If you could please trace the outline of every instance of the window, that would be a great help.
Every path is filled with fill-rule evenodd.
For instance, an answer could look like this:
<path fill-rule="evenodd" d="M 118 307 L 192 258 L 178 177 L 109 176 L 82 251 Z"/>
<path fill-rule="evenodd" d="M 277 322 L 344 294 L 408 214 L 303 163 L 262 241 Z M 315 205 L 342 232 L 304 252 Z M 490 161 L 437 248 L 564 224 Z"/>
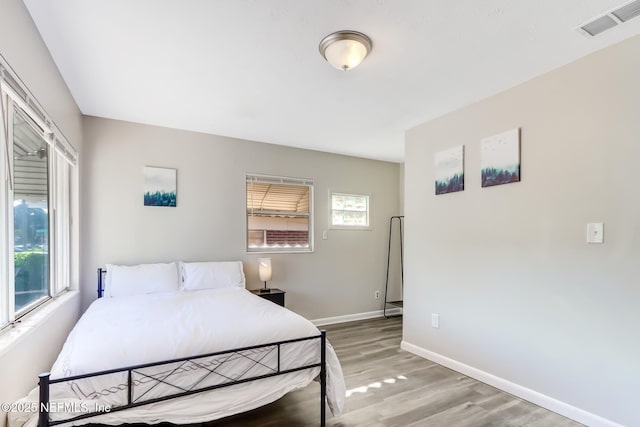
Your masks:
<path fill-rule="evenodd" d="M 246 179 L 247 237 L 247 252 L 311 252 L 313 248 L 313 223 L 312 219 L 313 201 L 313 184 L 311 180 L 294 178 L 276 177 L 263 175 L 247 174 Z"/>
<path fill-rule="evenodd" d="M 369 229 L 369 202 L 370 197 L 367 195 L 359 195 L 339 193 L 331 193 L 331 207 L 330 218 L 331 228 L 344 229 Z"/>
<path fill-rule="evenodd" d="M 49 155 L 48 144 L 30 123 L 23 113 L 16 109 L 13 114 L 12 138 L 13 142 L 13 215 L 15 302 L 14 311 L 18 312 L 33 303 L 49 295 L 49 244 L 50 240 L 49 223 Z"/>
<path fill-rule="evenodd" d="M 4 62 L 0 60 L 0 177 L 0 289 L 0 328 L 9 324 L 50 298 L 69 288 L 70 266 L 70 252 L 71 189 L 70 185 L 72 168 L 76 164 L 77 154 L 37 103 Z"/>

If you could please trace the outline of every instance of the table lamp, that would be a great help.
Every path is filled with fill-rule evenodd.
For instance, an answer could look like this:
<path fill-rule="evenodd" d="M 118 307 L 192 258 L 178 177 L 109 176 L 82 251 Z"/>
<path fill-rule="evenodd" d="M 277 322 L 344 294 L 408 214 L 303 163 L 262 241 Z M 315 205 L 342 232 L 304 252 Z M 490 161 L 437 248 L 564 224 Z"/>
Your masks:
<path fill-rule="evenodd" d="M 267 281 L 271 280 L 272 273 L 271 260 L 270 258 L 259 258 L 259 276 L 261 281 L 264 281 L 264 288 L 259 290 L 262 293 L 267 293 L 271 291 L 267 287 Z"/>

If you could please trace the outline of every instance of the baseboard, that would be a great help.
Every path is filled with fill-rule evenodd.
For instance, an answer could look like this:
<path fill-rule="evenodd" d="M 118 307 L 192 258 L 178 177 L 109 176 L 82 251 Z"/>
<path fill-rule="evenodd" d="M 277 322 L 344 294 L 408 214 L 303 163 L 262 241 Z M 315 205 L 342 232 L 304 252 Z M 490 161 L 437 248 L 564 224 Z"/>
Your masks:
<path fill-rule="evenodd" d="M 321 326 L 341 323 L 376 318 L 385 316 L 383 310 L 351 314 L 333 317 L 324 318 L 312 320 L 310 321 L 316 326 Z M 394 308 L 386 310 L 386 314 L 389 316 L 396 316 L 402 314 L 402 308 Z"/>
<path fill-rule="evenodd" d="M 586 411 L 551 397 L 470 366 L 434 352 L 425 349 L 402 340 L 401 345 L 402 349 L 483 382 L 518 397 L 571 419 L 591 427 L 623 427 L 623 426 L 610 420 Z"/>

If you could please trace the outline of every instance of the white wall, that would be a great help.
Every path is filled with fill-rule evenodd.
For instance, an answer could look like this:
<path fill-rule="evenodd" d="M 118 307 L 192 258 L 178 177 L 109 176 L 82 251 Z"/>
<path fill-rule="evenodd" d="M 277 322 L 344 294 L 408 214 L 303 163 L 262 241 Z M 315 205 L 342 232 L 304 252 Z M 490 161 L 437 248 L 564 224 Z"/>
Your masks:
<path fill-rule="evenodd" d="M 381 310 L 381 301 L 373 299 L 374 291 L 384 289 L 388 218 L 399 211 L 399 164 L 376 161 L 132 123 L 88 117 L 85 121 L 86 157 L 83 199 L 83 244 L 85 259 L 83 266 L 83 307 L 95 298 L 95 269 L 108 263 L 132 263 L 169 261 L 244 260 L 248 288 L 262 287 L 257 274 L 257 255 L 245 253 L 245 176 L 247 172 L 314 179 L 315 211 L 315 252 L 310 254 L 272 254 L 273 279 L 268 285 L 286 290 L 286 306 L 310 319 L 314 319 Z M 328 230 L 328 240 L 322 240 L 322 231 L 328 229 L 329 189 L 340 192 L 371 194 L 371 231 Z M 177 168 L 177 208 L 145 207 L 142 202 L 142 171 L 144 166 Z"/>
<path fill-rule="evenodd" d="M 71 143 L 79 150 L 82 158 L 82 124 L 81 115 L 22 1 L 18 0 L 1 0 L 0 5 L 0 53 L 20 77 Z M 49 369 L 58 353 L 67 334 L 79 316 L 80 300 L 78 293 L 57 304 L 55 309 L 49 312 L 44 323 L 35 328 L 29 328 L 24 324 L 31 323 L 28 318 L 13 331 L 5 330 L 0 333 L 4 335 L 3 346 L 0 350 L 0 402 L 11 402 L 24 395 L 37 384 L 37 373 Z M 78 228 L 79 220 L 72 224 L 73 286 L 78 287 L 78 269 L 79 249 Z M 74 219 L 79 217 L 77 193 L 73 201 Z M 0 411 L 0 427 L 5 426 L 5 414 Z M 73 179 L 73 185 L 78 186 L 77 174 Z M 18 335 L 17 339 L 8 339 L 7 335 Z"/>
<path fill-rule="evenodd" d="M 406 241 L 406 295 L 403 338 L 405 347 L 445 358 L 545 395 L 542 400 L 563 407 L 592 425 L 608 424 L 597 416 L 628 426 L 639 425 L 638 394 L 640 387 L 640 311 L 637 306 L 640 299 L 640 202 L 636 169 L 640 155 L 640 37 L 635 37 L 492 97 L 407 131 L 406 143 L 405 185 Z M 522 182 L 481 189 L 479 139 L 518 127 L 522 128 Z M 465 191 L 435 197 L 433 187 L 433 152 L 465 144 Z M 587 222 L 605 222 L 605 244 L 598 245 L 584 243 Z M 440 329 L 431 328 L 431 313 L 440 314 Z"/>

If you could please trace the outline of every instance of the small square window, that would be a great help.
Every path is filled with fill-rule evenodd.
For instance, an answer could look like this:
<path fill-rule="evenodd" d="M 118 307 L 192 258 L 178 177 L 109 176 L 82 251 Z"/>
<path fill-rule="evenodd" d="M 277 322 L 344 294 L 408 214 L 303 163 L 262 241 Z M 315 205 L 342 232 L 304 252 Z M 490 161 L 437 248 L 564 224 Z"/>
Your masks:
<path fill-rule="evenodd" d="M 331 193 L 330 220 L 331 228 L 338 229 L 370 229 L 369 220 L 370 195 L 362 195 L 339 193 Z"/>

